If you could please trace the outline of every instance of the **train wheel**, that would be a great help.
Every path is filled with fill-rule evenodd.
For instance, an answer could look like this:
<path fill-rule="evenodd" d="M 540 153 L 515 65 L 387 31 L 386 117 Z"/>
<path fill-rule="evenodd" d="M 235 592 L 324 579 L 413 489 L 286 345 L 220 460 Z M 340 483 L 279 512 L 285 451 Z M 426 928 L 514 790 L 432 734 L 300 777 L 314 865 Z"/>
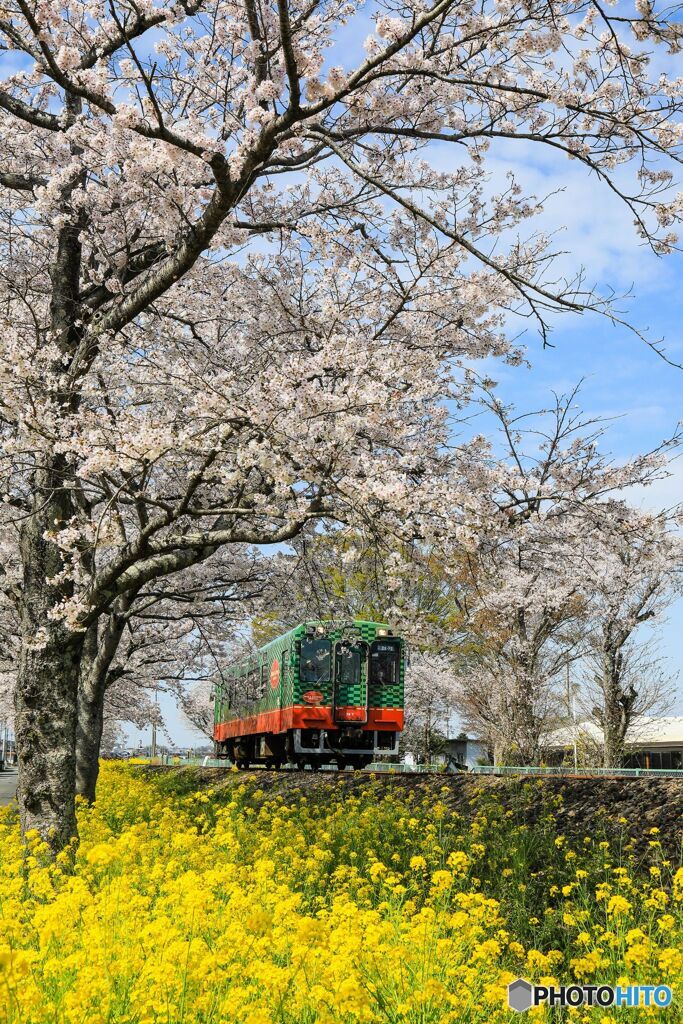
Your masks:
<path fill-rule="evenodd" d="M 296 765 L 297 770 L 302 771 L 305 769 L 305 763 L 304 761 L 300 759 L 301 760 L 297 760 Z"/>
<path fill-rule="evenodd" d="M 337 758 L 337 764 L 338 770 L 342 771 L 346 769 L 347 765 L 347 762 L 345 758 L 339 757 L 341 758 Z"/>
<path fill-rule="evenodd" d="M 316 760 L 312 760 L 309 762 L 313 771 L 319 771 L 320 769 L 320 762 Z"/>

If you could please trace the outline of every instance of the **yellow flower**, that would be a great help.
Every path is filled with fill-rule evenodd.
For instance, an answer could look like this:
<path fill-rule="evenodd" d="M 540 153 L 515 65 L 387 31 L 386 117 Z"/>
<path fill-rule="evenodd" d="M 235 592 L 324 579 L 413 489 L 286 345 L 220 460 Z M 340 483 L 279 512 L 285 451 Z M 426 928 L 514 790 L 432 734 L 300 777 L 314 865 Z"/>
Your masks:
<path fill-rule="evenodd" d="M 495 792 L 482 785 L 469 816 L 477 816 L 467 852 L 466 821 L 438 807 L 427 785 L 418 794 L 365 779 L 352 793 L 326 788 L 324 799 L 301 797 L 296 779 L 287 779 L 286 795 L 227 772 L 205 789 L 197 773 L 150 775 L 131 766 L 103 764 L 96 804 L 78 803 L 80 844 L 54 863 L 36 833 L 24 848 L 13 813 L 0 809 L 0 982 L 3 1024 L 160 1024 L 164 1021 L 264 1024 L 303 1021 L 325 1024 L 379 1024 L 389 1006 L 398 1024 L 428 1020 L 440 1024 L 485 1024 L 507 1020 L 506 986 L 521 973 L 545 985 L 561 977 L 625 983 L 656 976 L 676 985 L 681 972 L 683 868 L 668 889 L 668 872 L 650 874 L 620 848 L 621 867 L 605 876 L 591 846 L 576 836 L 577 870 L 558 901 L 567 851 L 523 877 L 515 868 L 537 825 L 516 826 Z M 546 932 L 545 925 L 562 937 L 561 949 L 529 949 L 527 936 Z M 528 887 L 522 934 L 515 927 L 520 911 L 513 903 L 519 878 Z M 569 1024 L 584 1023 L 585 1011 L 570 1012 Z M 585 1024 L 597 1024 L 601 1015 L 596 1009 Z M 542 815 L 539 829 L 549 827 L 550 817 Z M 468 993 L 479 993 L 474 1010 Z"/>
<path fill-rule="evenodd" d="M 660 951 L 657 962 L 660 970 L 666 975 L 679 975 L 683 964 L 683 952 L 678 948 L 668 947 Z"/>
<path fill-rule="evenodd" d="M 272 1019 L 269 1013 L 263 1009 L 256 1009 L 248 1013 L 244 1020 L 244 1024 L 271 1024 Z"/>
<path fill-rule="evenodd" d="M 623 897 L 619 895 L 614 895 L 609 899 L 606 910 L 607 914 L 611 916 L 616 916 L 628 914 L 631 910 L 631 904 Z"/>
<path fill-rule="evenodd" d="M 433 871 L 431 878 L 433 887 L 437 892 L 441 892 L 451 887 L 454 879 L 453 875 L 450 871 L 442 870 Z"/>
<path fill-rule="evenodd" d="M 535 949 L 532 949 L 528 951 L 526 959 L 528 969 L 531 972 L 548 969 L 550 962 L 547 955 Z"/>
<path fill-rule="evenodd" d="M 663 889 L 653 889 L 648 896 L 643 902 L 644 906 L 649 909 L 663 909 L 668 904 L 669 900 L 668 894 Z"/>
<path fill-rule="evenodd" d="M 464 874 L 467 870 L 469 866 L 469 858 L 465 852 L 457 850 L 450 853 L 447 859 L 447 864 L 455 873 Z"/>
<path fill-rule="evenodd" d="M 650 952 L 649 943 L 645 942 L 631 946 L 624 955 L 624 964 L 631 970 L 638 966 L 644 965 L 649 962 Z"/>
<path fill-rule="evenodd" d="M 677 870 L 674 876 L 673 885 L 674 899 L 678 902 L 683 901 L 683 867 Z"/>

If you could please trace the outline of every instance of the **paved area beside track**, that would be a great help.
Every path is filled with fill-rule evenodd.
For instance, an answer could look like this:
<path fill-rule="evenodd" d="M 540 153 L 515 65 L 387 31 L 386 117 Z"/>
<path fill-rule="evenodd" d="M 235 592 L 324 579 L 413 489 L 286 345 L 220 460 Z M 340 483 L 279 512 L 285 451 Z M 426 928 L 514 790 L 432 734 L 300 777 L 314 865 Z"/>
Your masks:
<path fill-rule="evenodd" d="M 7 805 L 14 797 L 16 792 L 17 780 L 17 772 L 16 768 L 12 768 L 0 772 L 0 805 Z"/>

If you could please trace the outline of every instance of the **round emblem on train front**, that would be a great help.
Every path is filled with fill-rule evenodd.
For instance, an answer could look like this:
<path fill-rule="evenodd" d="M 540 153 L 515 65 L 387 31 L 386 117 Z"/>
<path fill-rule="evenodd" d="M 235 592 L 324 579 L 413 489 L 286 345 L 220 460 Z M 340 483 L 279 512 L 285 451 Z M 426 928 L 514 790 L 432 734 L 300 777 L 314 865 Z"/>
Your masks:
<path fill-rule="evenodd" d="M 318 691 L 308 691 L 302 694 L 302 698 L 305 703 L 313 705 L 322 703 L 324 696 L 322 692 Z"/>

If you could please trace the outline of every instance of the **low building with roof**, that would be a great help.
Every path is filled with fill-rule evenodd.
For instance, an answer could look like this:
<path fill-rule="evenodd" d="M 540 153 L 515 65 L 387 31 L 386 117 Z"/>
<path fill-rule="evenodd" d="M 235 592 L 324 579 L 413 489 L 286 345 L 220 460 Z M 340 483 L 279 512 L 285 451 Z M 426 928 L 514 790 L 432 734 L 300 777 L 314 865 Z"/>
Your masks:
<path fill-rule="evenodd" d="M 683 769 L 683 716 L 670 716 L 666 717 L 642 716 L 635 721 L 627 732 L 623 767 L 672 770 Z M 603 744 L 603 734 L 601 728 L 591 720 L 568 726 L 554 732 L 547 737 L 545 746 L 548 752 L 548 760 L 558 761 L 575 751 L 585 763 L 587 753 L 593 751 L 598 754 Z"/>

